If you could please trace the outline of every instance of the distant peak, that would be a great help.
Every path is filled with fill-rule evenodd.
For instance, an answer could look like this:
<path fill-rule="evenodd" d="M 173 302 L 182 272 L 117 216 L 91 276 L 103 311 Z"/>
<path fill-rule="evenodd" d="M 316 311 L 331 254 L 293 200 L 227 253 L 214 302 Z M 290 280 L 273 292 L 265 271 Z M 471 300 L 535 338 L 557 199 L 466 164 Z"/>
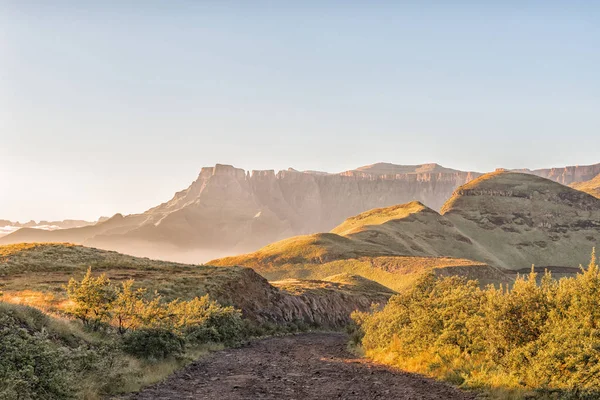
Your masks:
<path fill-rule="evenodd" d="M 358 168 L 353 171 L 375 175 L 386 175 L 409 174 L 443 173 L 457 173 L 464 172 L 444 167 L 436 163 L 429 163 L 414 165 L 402 165 L 384 162 L 380 162 L 374 164 L 363 166 Z"/>

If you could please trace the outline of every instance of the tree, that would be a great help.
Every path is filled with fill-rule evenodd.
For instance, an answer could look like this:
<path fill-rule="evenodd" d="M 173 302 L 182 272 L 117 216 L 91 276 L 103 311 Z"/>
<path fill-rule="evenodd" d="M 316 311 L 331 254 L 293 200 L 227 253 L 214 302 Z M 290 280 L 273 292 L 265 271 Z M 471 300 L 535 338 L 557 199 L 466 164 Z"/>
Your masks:
<path fill-rule="evenodd" d="M 74 303 L 69 312 L 81 320 L 87 327 L 93 330 L 97 330 L 102 326 L 109 322 L 111 318 L 111 310 L 117 294 L 109 279 L 103 274 L 94 279 L 93 275 L 90 267 L 81 282 L 71 278 L 66 288 L 69 299 Z"/>

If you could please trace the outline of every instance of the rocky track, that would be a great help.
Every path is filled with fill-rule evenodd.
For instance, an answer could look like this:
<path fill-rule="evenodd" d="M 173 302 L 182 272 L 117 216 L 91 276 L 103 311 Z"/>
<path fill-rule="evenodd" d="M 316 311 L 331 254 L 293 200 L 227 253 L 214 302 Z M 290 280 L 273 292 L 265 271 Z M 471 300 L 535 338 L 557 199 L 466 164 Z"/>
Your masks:
<path fill-rule="evenodd" d="M 363 400 L 380 399 L 475 399 L 474 395 L 464 392 L 445 384 L 417 375 L 393 370 L 356 357 L 347 351 L 347 336 L 335 333 L 315 333 L 267 339 L 253 342 L 244 347 L 216 352 L 194 363 L 165 380 L 127 398 L 133 400 L 183 399 L 214 399 L 225 400 L 252 399 L 303 400 L 326 399 L 359 399 Z"/>

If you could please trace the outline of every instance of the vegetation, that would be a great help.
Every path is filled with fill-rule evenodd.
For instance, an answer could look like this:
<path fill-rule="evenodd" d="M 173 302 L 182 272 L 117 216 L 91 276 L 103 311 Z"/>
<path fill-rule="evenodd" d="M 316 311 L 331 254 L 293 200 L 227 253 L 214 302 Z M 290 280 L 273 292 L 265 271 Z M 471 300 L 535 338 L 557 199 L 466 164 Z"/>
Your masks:
<path fill-rule="evenodd" d="M 370 225 L 381 225 L 388 222 L 405 218 L 416 213 L 427 211 L 433 212 L 435 211 L 429 209 L 417 200 L 409 203 L 383 208 L 376 208 L 346 219 L 343 223 L 332 230 L 331 232 L 340 235 L 345 236 L 361 230 Z"/>
<path fill-rule="evenodd" d="M 381 284 L 395 291 L 403 290 L 413 285 L 417 279 L 425 273 L 434 273 L 443 275 L 450 274 L 464 275 L 472 279 L 477 279 L 482 285 L 508 283 L 512 282 L 512 278 L 496 268 L 470 260 L 447 257 L 380 256 L 376 257 L 361 257 L 345 259 L 335 259 L 321 263 L 317 262 L 269 262 L 257 256 L 257 252 L 246 256 L 224 258 L 211 263 L 218 265 L 242 265 L 251 267 L 271 281 L 277 281 L 285 279 L 321 280 L 328 281 L 328 277 L 339 274 L 358 275 Z"/>
<path fill-rule="evenodd" d="M 115 286 L 105 275 L 94 277 L 90 269 L 81 281 L 72 279 L 66 287 L 70 305 L 67 313 L 81 322 L 50 316 L 37 309 L 0 302 L 0 399 L 47 399 L 96 398 L 100 395 L 134 389 L 154 378 L 160 378 L 195 357 L 207 343 L 233 344 L 242 338 L 244 330 L 240 312 L 232 307 L 223 307 L 206 296 L 186 301 L 177 300 L 165 301 L 158 293 L 148 294 L 144 288 L 135 289 L 132 279 Z"/>
<path fill-rule="evenodd" d="M 534 271 L 527 278 L 519 277 L 511 289 L 480 288 L 476 282 L 457 277 L 437 278 L 431 274 L 423 277 L 411 288 L 393 297 L 384 308 L 370 313 L 355 313 L 353 317 L 357 325 L 355 337 L 368 356 L 390 365 L 440 378 L 464 387 L 485 389 L 502 398 L 521 398 L 527 394 L 550 398 L 598 398 L 600 394 L 600 271 L 594 253 L 588 267 L 576 276 L 554 280 L 547 272 L 538 285 Z"/>
<path fill-rule="evenodd" d="M 81 281 L 71 279 L 67 287 L 67 293 L 73 305 L 68 312 L 82 321 L 85 326 L 94 331 L 104 328 L 113 328 L 122 335 L 130 331 L 143 330 L 146 337 L 153 335 L 160 339 L 157 343 L 168 337 L 174 337 L 180 340 L 182 345 L 191 340 L 195 343 L 203 343 L 211 341 L 232 343 L 240 337 L 242 329 L 241 312 L 231 307 L 222 307 L 217 302 L 210 300 L 208 295 L 187 301 L 176 299 L 166 303 L 157 292 L 149 296 L 144 288 L 133 289 L 134 280 L 122 282 L 120 286 L 115 286 L 104 274 L 94 278 L 90 269 Z"/>
<path fill-rule="evenodd" d="M 600 174 L 594 178 L 588 181 L 578 182 L 574 183 L 569 186 L 575 189 L 585 192 L 598 198 L 600 198 Z"/>
<path fill-rule="evenodd" d="M 50 317 L 38 310 L 32 308 L 0 302 L 0 398 L 10 400 L 49 399 L 93 398 L 92 393 L 106 392 L 112 385 L 122 384 L 128 361 L 118 351 L 115 343 L 108 338 L 102 340 L 85 333 L 67 321 Z"/>

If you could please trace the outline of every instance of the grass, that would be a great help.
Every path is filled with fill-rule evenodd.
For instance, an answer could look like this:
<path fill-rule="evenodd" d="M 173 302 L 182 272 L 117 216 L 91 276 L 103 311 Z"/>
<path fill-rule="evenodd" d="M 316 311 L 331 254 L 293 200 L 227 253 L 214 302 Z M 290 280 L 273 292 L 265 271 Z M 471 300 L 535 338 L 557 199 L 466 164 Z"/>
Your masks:
<path fill-rule="evenodd" d="M 271 281 L 279 281 L 287 279 L 318 280 L 328 280 L 333 276 L 339 274 L 362 277 L 396 291 L 400 291 L 408 287 L 424 273 L 433 271 L 441 275 L 447 275 L 451 273 L 457 273 L 480 281 L 482 285 L 502 283 L 509 283 L 512 279 L 496 269 L 470 260 L 445 257 L 380 256 L 382 257 L 361 257 L 349 259 L 336 260 L 322 263 L 290 263 L 263 265 L 260 259 L 250 258 L 246 260 L 240 259 L 232 261 L 252 268 Z M 228 259 L 223 259 L 224 263 L 229 262 Z"/>
<path fill-rule="evenodd" d="M 0 246 L 0 291 L 26 294 L 32 292 L 55 293 L 58 298 L 63 291 L 63 287 L 71 277 L 81 278 L 90 266 L 95 273 L 105 273 L 111 280 L 120 281 L 135 279 L 137 286 L 147 288 L 151 291 L 157 291 L 168 300 L 179 298 L 190 298 L 202 296 L 210 292 L 212 288 L 218 287 L 240 278 L 244 272 L 241 268 L 226 269 L 208 266 L 190 265 L 133 257 L 114 252 L 65 243 L 32 243 Z"/>
<path fill-rule="evenodd" d="M 409 203 L 390 207 L 373 209 L 349 218 L 330 232 L 344 236 L 361 230 L 370 225 L 380 225 L 393 220 L 404 219 L 410 215 L 424 211 L 432 211 L 418 201 L 414 201 Z"/>
<path fill-rule="evenodd" d="M 390 207 L 371 210 L 350 218 L 329 233 L 300 236 L 274 243 L 253 253 L 211 261 L 213 265 L 230 266 L 239 265 L 251 267 L 270 280 L 295 279 L 322 279 L 333 274 L 344 273 L 363 276 L 395 290 L 410 286 L 417 274 L 431 270 L 443 275 L 457 274 L 480 280 L 481 284 L 508 284 L 514 280 L 513 276 L 504 274 L 503 270 L 521 270 L 534 264 L 538 267 L 575 267 L 587 261 L 583 258 L 600 239 L 600 201 L 589 195 L 534 175 L 499 171 L 485 175 L 460 187 L 446 204 L 441 215 L 416 202 Z M 440 262 L 441 256 L 455 259 Z"/>
<path fill-rule="evenodd" d="M 329 277 L 324 281 L 287 281 L 272 285 L 249 268 L 189 265 L 157 261 L 123 255 L 118 253 L 69 244 L 47 243 L 0 246 L 1 305 L 0 314 L 5 310 L 19 314 L 20 325 L 24 325 L 33 336 L 38 332 L 49 332 L 53 348 L 64 349 L 63 353 L 78 354 L 79 348 L 92 349 L 109 347 L 112 340 L 110 334 L 94 334 L 83 330 L 82 325 L 67 318 L 65 311 L 73 305 L 66 296 L 65 287 L 71 277 L 81 280 L 90 266 L 95 276 L 104 273 L 113 282 L 135 279 L 135 287 L 146 287 L 149 292 L 158 291 L 166 301 L 178 298 L 186 300 L 208 294 L 223 305 L 233 305 L 243 311 L 246 319 L 244 331 L 247 336 L 259 336 L 267 334 L 292 332 L 309 327 L 321 329 L 338 329 L 349 321 L 350 314 L 355 310 L 368 310 L 373 303 L 385 303 L 394 291 L 366 279 L 345 274 Z M 110 368 L 115 374 L 109 374 L 99 350 L 89 368 L 84 376 L 80 376 L 74 371 L 68 372 L 68 378 L 78 383 L 78 398 L 95 399 L 102 393 L 130 392 L 160 380 L 211 349 L 206 347 L 188 349 L 183 357 L 178 356 L 155 362 L 147 362 L 125 354 L 118 349 L 111 352 L 111 358 L 119 365 Z"/>
<path fill-rule="evenodd" d="M 582 182 L 577 182 L 570 185 L 573 188 L 587 193 L 600 199 L 600 174 L 591 180 Z"/>
<path fill-rule="evenodd" d="M 278 281 L 270 281 L 274 286 L 289 293 L 297 295 L 310 293 L 314 294 L 323 293 L 330 291 L 352 295 L 359 293 L 374 295 L 390 296 L 396 293 L 387 287 L 360 276 L 342 273 L 319 280 L 312 280 L 286 279 Z"/>

